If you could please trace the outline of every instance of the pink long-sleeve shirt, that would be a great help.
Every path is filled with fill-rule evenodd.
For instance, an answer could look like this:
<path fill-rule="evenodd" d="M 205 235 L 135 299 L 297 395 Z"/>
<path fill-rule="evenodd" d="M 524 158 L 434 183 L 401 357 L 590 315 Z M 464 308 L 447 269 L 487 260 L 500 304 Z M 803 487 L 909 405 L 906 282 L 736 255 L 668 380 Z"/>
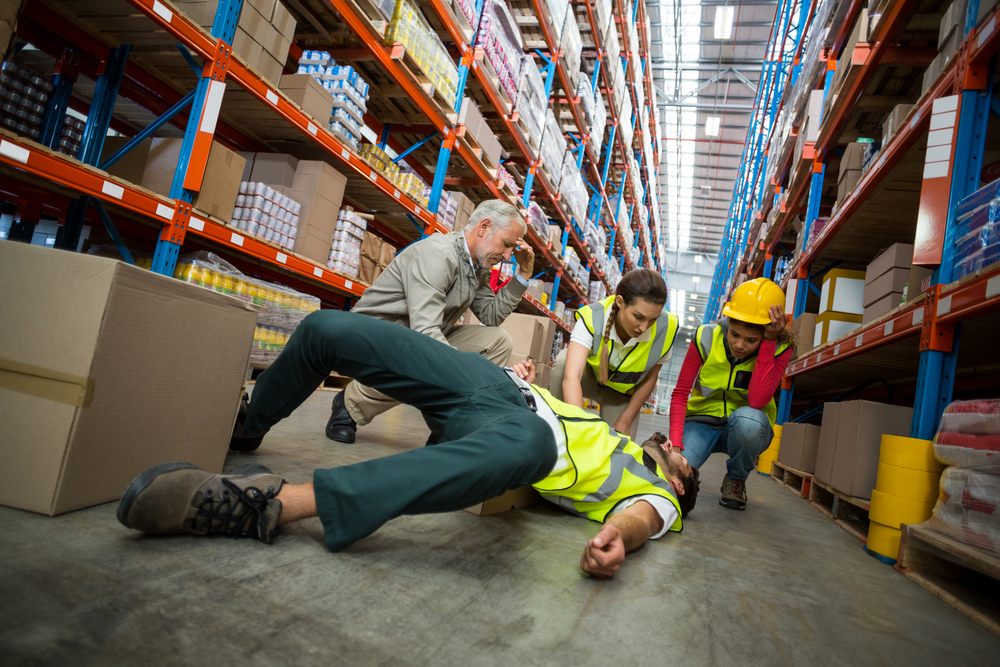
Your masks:
<path fill-rule="evenodd" d="M 763 340 L 761 344 L 748 390 L 748 402 L 751 408 L 763 409 L 773 397 L 784 375 L 795 348 L 790 348 L 775 358 L 776 341 Z M 683 436 L 688 398 L 702 365 L 702 360 L 696 342 L 691 342 L 678 377 L 677 383 L 671 397 L 670 418 L 670 438 L 674 446 L 683 449 Z"/>

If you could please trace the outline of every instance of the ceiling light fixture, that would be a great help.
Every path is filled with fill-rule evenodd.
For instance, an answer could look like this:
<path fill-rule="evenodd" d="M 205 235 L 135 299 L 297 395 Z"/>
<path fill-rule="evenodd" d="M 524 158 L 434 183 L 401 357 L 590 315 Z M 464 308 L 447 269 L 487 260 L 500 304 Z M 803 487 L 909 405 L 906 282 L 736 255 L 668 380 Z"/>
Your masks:
<path fill-rule="evenodd" d="M 705 133 L 709 136 L 720 136 L 721 118 L 717 116 L 709 116 L 706 121 L 705 126 Z"/>
<path fill-rule="evenodd" d="M 730 6 L 717 6 L 714 23 L 714 38 L 720 40 L 729 40 L 732 36 L 735 8 Z"/>
<path fill-rule="evenodd" d="M 698 254 L 694 256 L 694 262 L 698 264 L 702 263 L 703 259 L 702 255 Z"/>

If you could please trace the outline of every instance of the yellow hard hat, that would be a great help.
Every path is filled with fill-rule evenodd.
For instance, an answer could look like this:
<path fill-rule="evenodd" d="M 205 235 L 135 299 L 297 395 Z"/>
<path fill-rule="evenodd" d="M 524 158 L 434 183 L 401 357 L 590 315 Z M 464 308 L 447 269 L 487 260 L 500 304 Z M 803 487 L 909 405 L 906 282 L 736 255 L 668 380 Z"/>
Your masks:
<path fill-rule="evenodd" d="M 766 325 L 771 323 L 769 312 L 771 305 L 778 305 L 784 308 L 785 302 L 785 294 L 778 285 L 766 278 L 759 278 L 741 284 L 734 292 L 732 298 L 723 308 L 723 314 L 731 318 L 741 321 L 755 324 Z"/>

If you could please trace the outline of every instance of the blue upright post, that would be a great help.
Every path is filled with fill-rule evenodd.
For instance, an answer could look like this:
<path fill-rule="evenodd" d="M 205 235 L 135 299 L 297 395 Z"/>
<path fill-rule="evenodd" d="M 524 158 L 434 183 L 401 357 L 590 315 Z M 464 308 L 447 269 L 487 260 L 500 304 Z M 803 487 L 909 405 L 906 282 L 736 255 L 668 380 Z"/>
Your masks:
<path fill-rule="evenodd" d="M 613 124 L 610 131 L 610 135 L 605 156 L 605 160 L 601 175 L 601 186 L 603 190 L 606 183 L 612 156 L 617 124 Z"/>
<path fill-rule="evenodd" d="M 77 76 L 75 61 L 78 57 L 73 50 L 67 49 L 56 65 L 56 72 L 52 78 L 53 89 L 44 112 L 40 129 L 40 143 L 54 150 L 57 148 L 61 135 L 68 105 Z"/>

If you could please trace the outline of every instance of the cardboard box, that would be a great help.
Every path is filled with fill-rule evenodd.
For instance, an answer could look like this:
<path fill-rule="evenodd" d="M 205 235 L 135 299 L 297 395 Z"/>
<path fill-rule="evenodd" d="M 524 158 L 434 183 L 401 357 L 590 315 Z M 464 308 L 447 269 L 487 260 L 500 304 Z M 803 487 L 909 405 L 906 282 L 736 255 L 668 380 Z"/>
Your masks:
<path fill-rule="evenodd" d="M 903 297 L 907 302 L 912 300 L 926 291 L 929 287 L 929 283 L 933 272 L 932 270 L 922 266 L 913 265 L 910 269 L 908 277 L 907 286 L 904 290 Z"/>
<path fill-rule="evenodd" d="M 874 321 L 893 310 L 901 304 L 902 300 L 902 292 L 894 292 L 885 296 L 879 300 L 866 307 L 862 319 L 862 325 Z"/>
<path fill-rule="evenodd" d="M 141 184 L 147 163 L 152 142 L 152 138 L 147 138 L 138 144 L 108 168 L 107 173 L 135 184 Z M 100 163 L 111 157 L 132 140 L 130 137 L 110 136 L 105 138 L 100 158 Z"/>
<path fill-rule="evenodd" d="M 382 240 L 380 254 L 378 260 L 379 267 L 385 268 L 392 262 L 396 255 L 397 249 L 390 243 L 383 241 Z"/>
<path fill-rule="evenodd" d="M 843 180 L 846 172 L 853 170 L 860 171 L 863 166 L 865 150 L 866 144 L 854 142 L 847 145 L 840 163 L 838 183 Z"/>
<path fill-rule="evenodd" d="M 280 89 L 291 100 L 297 104 L 308 114 L 318 121 L 327 124 L 332 114 L 334 100 L 331 94 L 323 87 L 321 83 L 308 74 L 285 74 L 280 77 Z"/>
<path fill-rule="evenodd" d="M 882 434 L 909 436 L 913 412 L 912 408 L 865 401 L 845 401 L 840 404 L 836 442 L 830 485 L 835 489 L 849 496 L 868 499 L 876 484 Z"/>
<path fill-rule="evenodd" d="M 271 21 L 274 14 L 276 0 L 245 0 L 244 5 L 248 4 L 254 7 L 263 18 L 268 21 Z"/>
<path fill-rule="evenodd" d="M 790 323 L 791 328 L 795 335 L 797 340 L 794 357 L 800 356 L 813 349 L 814 335 L 817 315 L 813 313 L 804 313 Z"/>
<path fill-rule="evenodd" d="M 299 234 L 309 231 L 316 233 L 329 234 L 331 239 L 336 226 L 336 221 L 340 206 L 318 194 L 311 195 L 293 190 L 294 200 L 299 201 L 299 196 L 306 201 L 300 201 L 301 207 L 297 228 Z"/>
<path fill-rule="evenodd" d="M 562 238 L 563 230 L 557 225 L 553 224 L 549 224 L 549 242 L 553 247 L 561 249 L 562 247 Z"/>
<path fill-rule="evenodd" d="M 294 242 L 293 251 L 322 265 L 326 265 L 328 260 L 332 244 L 333 233 L 332 231 L 328 234 L 315 230 L 305 230 L 300 226 L 298 229 Z"/>
<path fill-rule="evenodd" d="M 536 363 L 540 360 L 548 360 L 554 334 L 555 323 L 548 317 L 535 316 L 517 313 L 513 313 L 499 326 L 511 336 L 513 343 L 512 354 L 521 355 L 532 358 Z"/>
<path fill-rule="evenodd" d="M 466 133 L 470 134 L 473 138 L 477 138 L 479 134 L 482 118 L 476 105 L 466 96 L 463 100 L 459 114 L 458 125 L 464 125 L 466 129 Z"/>
<path fill-rule="evenodd" d="M 194 197 L 193 206 L 198 210 L 227 222 L 231 220 L 246 160 L 217 142 L 213 142 L 210 151 L 200 192 Z M 151 144 L 141 186 L 165 196 L 169 195 L 183 140 L 178 138 L 154 138 Z"/>
<path fill-rule="evenodd" d="M 244 60 L 248 66 L 255 70 L 259 70 L 260 62 L 263 52 L 263 47 L 241 28 L 237 27 L 234 35 L 233 44 L 233 52 Z"/>
<path fill-rule="evenodd" d="M 837 203 L 843 203 L 850 194 L 855 190 L 863 175 L 861 169 L 855 170 L 851 169 L 843 173 L 838 183 L 838 188 Z"/>
<path fill-rule="evenodd" d="M 272 20 L 273 25 L 287 42 L 293 42 L 296 26 L 296 22 L 293 16 L 280 2 L 276 2 L 274 8 Z"/>
<path fill-rule="evenodd" d="M 867 284 L 864 289 L 863 303 L 865 308 L 893 293 L 901 294 L 907 283 L 909 275 L 909 268 L 893 268 L 883 274 L 879 277 Z"/>
<path fill-rule="evenodd" d="M 260 44 L 266 29 L 271 27 L 270 20 L 264 18 L 260 12 L 250 3 L 244 3 L 240 13 L 238 27 L 245 31 L 248 35 Z"/>
<path fill-rule="evenodd" d="M 287 59 L 290 42 L 281 35 L 275 27 L 268 25 L 262 32 L 259 42 L 265 51 L 271 55 L 278 61 L 282 63 Z"/>
<path fill-rule="evenodd" d="M 362 282 L 372 285 L 382 272 L 382 268 L 377 264 L 375 260 L 365 257 L 361 257 L 358 278 Z"/>
<path fill-rule="evenodd" d="M 476 515 L 485 516 L 532 505 L 541 499 L 540 495 L 532 486 L 528 486 L 510 490 L 499 496 L 464 510 Z"/>
<path fill-rule="evenodd" d="M 0 504 L 50 515 L 117 500 L 135 477 L 152 466 L 174 461 L 188 461 L 214 473 L 222 470 L 244 380 L 257 316 L 256 309 L 248 303 L 110 259 L 16 243 L 0 243 L 0 313 L 0 422 L 4 427 L 0 445 Z"/>
<path fill-rule="evenodd" d="M 863 295 L 865 282 L 865 272 L 840 269 L 834 269 L 824 275 L 821 292 L 819 314 L 823 314 L 827 311 L 860 315 L 863 311 Z"/>
<path fill-rule="evenodd" d="M 890 112 L 883 123 L 882 144 L 883 148 L 888 145 L 892 138 L 902 126 L 904 121 L 914 106 L 911 104 L 899 104 Z"/>
<path fill-rule="evenodd" d="M 814 474 L 816 480 L 827 485 L 831 483 L 839 423 L 840 410 L 842 403 L 838 402 L 826 402 L 824 406 Z"/>
<path fill-rule="evenodd" d="M 293 186 L 299 160 L 292 155 L 277 153 L 256 153 L 249 181 L 265 183 L 275 189 L 280 186 L 289 187 Z"/>
<path fill-rule="evenodd" d="M 881 253 L 868 265 L 865 276 L 866 285 L 879 278 L 892 269 L 897 268 L 909 270 L 911 266 L 913 251 L 913 245 L 897 242 Z"/>
<path fill-rule="evenodd" d="M 252 152 L 244 152 L 238 151 L 236 154 L 245 160 L 244 169 L 241 176 L 241 181 L 250 181 L 254 162 L 255 161 L 256 153 Z"/>
<path fill-rule="evenodd" d="M 817 347 L 831 341 L 836 340 L 848 334 L 858 328 L 862 324 L 863 314 L 853 314 L 828 311 L 816 317 L 813 342 L 813 347 Z"/>
<path fill-rule="evenodd" d="M 817 426 L 790 422 L 786 422 L 782 428 L 781 437 L 781 444 L 777 461 L 801 472 L 812 473 L 815 469 L 821 429 Z"/>
<path fill-rule="evenodd" d="M 324 161 L 308 160 L 301 160 L 298 164 L 292 188 L 298 192 L 309 194 L 318 193 L 325 198 L 340 207 L 348 178 Z M 307 202 L 300 200 L 296 200 L 303 204 Z"/>
<path fill-rule="evenodd" d="M 273 57 L 269 52 L 263 51 L 260 58 L 260 62 L 257 70 L 263 79 L 275 85 L 279 82 L 283 73 L 284 65 Z"/>
<path fill-rule="evenodd" d="M 382 243 L 381 239 L 375 236 L 369 232 L 365 232 L 362 242 L 360 251 L 361 257 L 370 259 L 377 264 L 380 258 Z"/>
<path fill-rule="evenodd" d="M 940 22 L 938 40 L 939 52 L 941 48 L 956 32 L 963 32 L 968 6 L 968 0 L 955 0 L 946 11 Z"/>

